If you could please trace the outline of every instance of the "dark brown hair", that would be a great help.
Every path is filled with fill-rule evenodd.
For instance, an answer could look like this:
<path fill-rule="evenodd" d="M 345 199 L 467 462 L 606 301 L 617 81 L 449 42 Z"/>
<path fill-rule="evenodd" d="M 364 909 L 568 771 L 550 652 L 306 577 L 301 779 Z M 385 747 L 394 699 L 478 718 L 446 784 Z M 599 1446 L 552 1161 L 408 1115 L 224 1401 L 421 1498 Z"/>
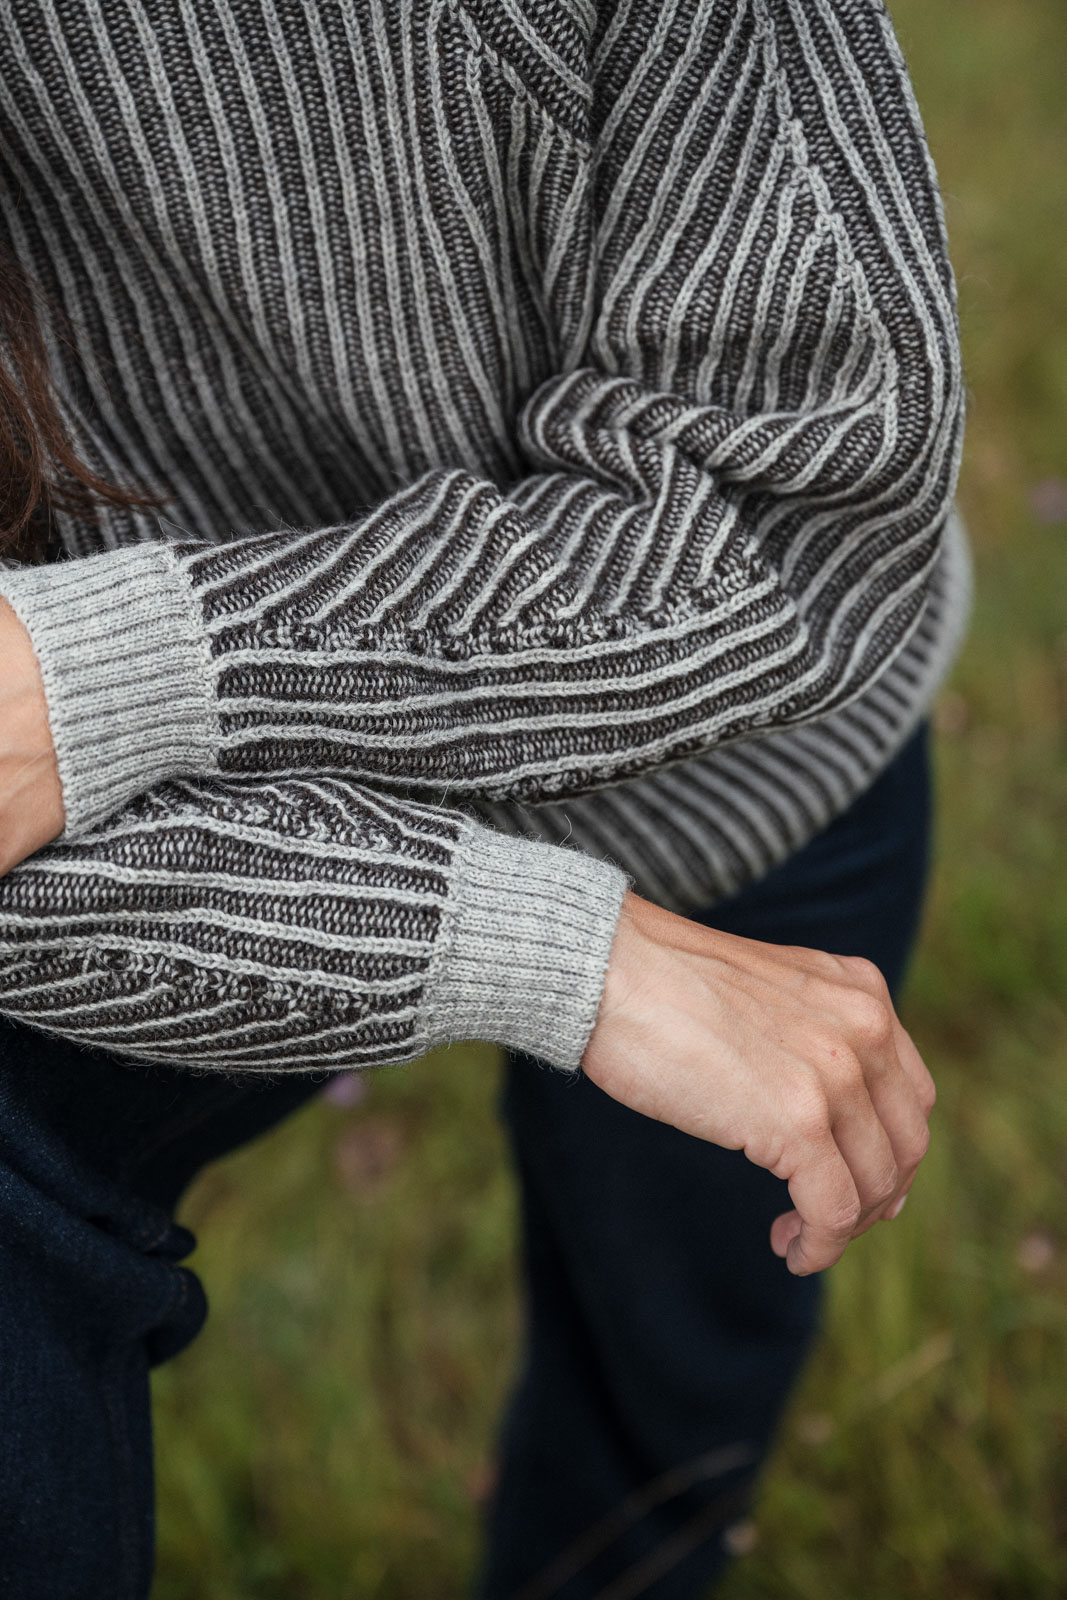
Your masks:
<path fill-rule="evenodd" d="M 64 427 L 52 385 L 42 329 L 46 316 L 60 338 L 70 342 L 69 326 L 60 308 L 51 304 L 6 251 L 0 245 L 0 554 L 38 561 L 46 559 L 53 532 L 53 513 L 58 510 L 96 521 L 103 507 L 160 506 L 163 498 L 107 482 L 79 460 Z"/>

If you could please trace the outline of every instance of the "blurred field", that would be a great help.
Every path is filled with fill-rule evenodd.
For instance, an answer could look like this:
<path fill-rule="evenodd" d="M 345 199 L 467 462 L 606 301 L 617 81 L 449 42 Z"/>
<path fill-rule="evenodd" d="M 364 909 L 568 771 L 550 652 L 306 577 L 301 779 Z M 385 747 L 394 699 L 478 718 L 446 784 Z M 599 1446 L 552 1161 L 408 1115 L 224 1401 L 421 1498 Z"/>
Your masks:
<path fill-rule="evenodd" d="M 963 501 L 978 550 L 978 606 L 970 646 L 939 709 L 942 812 L 939 865 L 923 946 L 904 1010 L 941 1086 L 934 1147 L 905 1217 L 854 1248 L 833 1275 L 829 1330 L 790 1420 L 760 1508 L 756 1549 L 734 1569 L 722 1600 L 1054 1600 L 1067 1594 L 1067 333 L 1067 12 L 1062 0 L 896 0 L 894 6 L 946 192 L 973 395 Z M 161 1532 L 157 1600 L 458 1600 L 467 1590 L 496 1407 L 505 1388 L 516 1325 L 511 1186 L 493 1116 L 494 1053 L 479 1046 L 375 1077 L 365 1104 L 348 1110 L 320 1102 L 266 1142 L 207 1173 L 185 1210 L 204 1242 L 196 1260 L 215 1307 L 199 1344 L 157 1377 Z"/>

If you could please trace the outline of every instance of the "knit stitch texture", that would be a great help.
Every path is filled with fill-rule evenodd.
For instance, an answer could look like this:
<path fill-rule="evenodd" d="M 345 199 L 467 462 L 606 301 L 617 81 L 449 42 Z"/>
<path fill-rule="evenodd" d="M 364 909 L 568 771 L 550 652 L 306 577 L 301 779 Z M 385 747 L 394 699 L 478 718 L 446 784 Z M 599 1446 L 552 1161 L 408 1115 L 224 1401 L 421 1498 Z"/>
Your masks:
<path fill-rule="evenodd" d="M 109 510 L 99 523 L 59 518 L 69 562 L 0 576 L 41 657 L 68 812 L 67 834 L 0 883 L 0 1011 L 131 1057 L 235 1070 L 366 1065 L 409 1058 L 451 1037 L 489 1037 L 576 1066 L 596 1013 L 627 870 L 645 892 L 678 909 L 731 892 L 797 848 L 873 779 L 923 713 L 950 660 L 966 609 L 966 557 L 951 511 L 963 425 L 955 304 L 937 188 L 904 66 L 881 0 L 123 0 L 12 0 L 0 13 L 0 228 L 11 251 L 74 319 L 74 339 L 49 353 L 73 440 L 98 472 L 164 492 L 168 516 Z"/>

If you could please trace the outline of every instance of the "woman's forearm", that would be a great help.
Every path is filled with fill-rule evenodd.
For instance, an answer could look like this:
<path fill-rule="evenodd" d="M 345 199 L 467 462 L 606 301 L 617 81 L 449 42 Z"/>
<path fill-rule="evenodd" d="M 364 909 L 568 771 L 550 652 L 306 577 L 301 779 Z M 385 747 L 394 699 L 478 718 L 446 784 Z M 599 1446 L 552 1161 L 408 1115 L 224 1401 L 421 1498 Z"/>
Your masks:
<path fill-rule="evenodd" d="M 28 635 L 9 606 L 0 598 L 0 875 L 56 837 L 64 826 L 62 792 L 38 661 Z"/>
<path fill-rule="evenodd" d="M 484 1036 L 576 1066 L 595 1014 L 622 892 L 621 873 L 571 853 L 498 835 L 453 812 L 385 798 L 351 783 L 324 778 L 274 783 L 220 782 L 162 786 L 76 843 L 47 846 L 63 829 L 62 797 L 38 660 L 22 624 L 0 600 L 0 1012 L 139 1059 L 239 1070 L 302 1070 L 407 1059 L 454 1037 Z"/>
<path fill-rule="evenodd" d="M 559 848 L 500 837 L 454 814 L 408 802 L 398 805 L 340 780 L 165 785 L 79 843 L 46 847 L 0 880 L 0 1014 L 132 1059 L 234 1072 L 332 1069 L 401 1062 L 454 1039 L 477 1036 L 525 1050 L 586 1074 L 625 1105 L 745 1154 L 788 1180 L 796 1210 L 775 1222 L 771 1244 L 796 1272 L 816 1271 L 836 1260 L 852 1236 L 895 1210 L 924 1152 L 933 1087 L 873 968 L 811 951 L 781 950 L 705 930 L 631 897 L 620 915 L 624 883 L 616 869 Z"/>
<path fill-rule="evenodd" d="M 77 842 L 51 844 L 0 878 L 0 1012 L 133 1059 L 226 1071 L 322 1070 L 406 1061 L 452 1039 L 485 1038 L 540 1054 L 564 1067 L 577 1066 L 599 1000 L 625 880 L 616 869 L 564 850 L 499 835 L 450 811 L 383 797 L 352 783 L 324 778 L 268 783 L 222 780 L 165 784 Z"/>
<path fill-rule="evenodd" d="M 0 1012 L 139 1059 L 234 1070 L 295 1070 L 401 1061 L 457 1036 L 480 1036 L 578 1066 L 623 1104 L 749 1156 L 788 1180 L 797 1210 L 775 1222 L 771 1244 L 796 1272 L 816 1271 L 836 1260 L 852 1236 L 901 1202 L 925 1149 L 933 1086 L 874 969 L 812 951 L 782 950 L 702 929 L 629 896 L 620 918 L 621 875 L 561 849 L 500 838 L 453 814 L 401 805 L 327 779 L 285 784 L 166 786 L 94 837 L 32 855 L 60 830 L 62 807 L 36 657 L 16 618 L 0 606 L 0 850 L 0 875 L 24 855 L 34 857 L 0 881 Z"/>

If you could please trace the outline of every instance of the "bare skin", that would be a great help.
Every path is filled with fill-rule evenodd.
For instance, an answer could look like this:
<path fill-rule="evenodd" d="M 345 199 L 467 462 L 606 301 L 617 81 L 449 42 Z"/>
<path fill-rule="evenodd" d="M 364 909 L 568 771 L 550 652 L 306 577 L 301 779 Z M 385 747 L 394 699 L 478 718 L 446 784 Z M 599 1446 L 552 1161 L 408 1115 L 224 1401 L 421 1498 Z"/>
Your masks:
<path fill-rule="evenodd" d="M 771 1247 L 797 1275 L 823 1270 L 839 1259 L 850 1239 L 898 1213 L 929 1140 L 927 1121 L 936 1097 L 932 1078 L 895 1014 L 883 976 L 872 963 L 801 948 L 775 946 L 704 928 L 628 894 L 614 945 L 599 1017 L 583 1058 L 583 1071 L 607 1093 L 633 1109 L 727 1148 L 743 1150 L 754 1163 L 787 1180 L 795 1209 L 777 1218 L 771 1230 Z"/>
<path fill-rule="evenodd" d="M 598 1020 L 582 1060 L 584 1073 L 615 1099 L 644 1114 L 727 1148 L 743 1150 L 750 1160 L 787 1180 L 795 1208 L 774 1221 L 770 1245 L 795 1274 L 818 1271 L 836 1262 L 851 1238 L 898 1212 L 928 1144 L 927 1121 L 936 1096 L 930 1074 L 896 1016 L 882 976 L 871 963 L 800 948 L 778 947 L 704 928 L 628 894 L 616 935 Z M 0 599 L 0 876 L 58 836 L 64 825 L 63 799 L 38 661 L 28 635 L 7 603 Z"/>
<path fill-rule="evenodd" d="M 9 605 L 0 598 L 0 876 L 56 837 L 64 826 L 63 798 L 48 719 L 47 706 L 37 658 L 27 633 Z"/>

